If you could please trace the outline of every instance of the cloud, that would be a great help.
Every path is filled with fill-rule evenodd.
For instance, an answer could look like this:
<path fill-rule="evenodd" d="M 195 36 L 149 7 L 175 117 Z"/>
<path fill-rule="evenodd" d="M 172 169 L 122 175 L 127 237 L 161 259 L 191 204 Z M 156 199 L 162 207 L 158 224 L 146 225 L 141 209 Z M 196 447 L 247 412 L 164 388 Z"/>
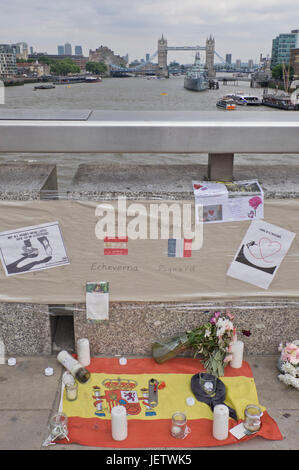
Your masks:
<path fill-rule="evenodd" d="M 33 46 L 35 50 L 56 53 L 58 44 L 64 44 L 67 40 L 74 45 L 81 44 L 86 56 L 89 49 L 94 49 L 101 45 L 106 45 L 120 55 L 129 54 L 131 59 L 143 57 L 146 52 L 154 53 L 157 48 L 157 40 L 163 34 L 168 40 L 169 45 L 187 45 L 204 44 L 207 36 L 212 33 L 216 41 L 216 50 L 223 55 L 230 51 L 235 58 L 245 59 L 258 57 L 261 51 L 264 55 L 271 52 L 272 39 L 281 32 L 289 32 L 297 27 L 296 20 L 299 16 L 299 2 L 295 0 L 260 0 L 256 2 L 249 0 L 219 0 L 215 2 L 208 0 L 63 0 L 56 2 L 42 0 L 12 0 L 6 3 L 2 0 L 0 14 L 0 43 L 24 41 Z M 178 54 L 178 60 L 184 61 L 182 54 Z"/>

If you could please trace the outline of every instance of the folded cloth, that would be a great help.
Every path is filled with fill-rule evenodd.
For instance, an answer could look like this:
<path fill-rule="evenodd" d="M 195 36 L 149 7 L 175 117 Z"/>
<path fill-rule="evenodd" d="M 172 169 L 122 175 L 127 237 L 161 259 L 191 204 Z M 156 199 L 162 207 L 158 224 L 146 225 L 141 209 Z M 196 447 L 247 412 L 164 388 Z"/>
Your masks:
<path fill-rule="evenodd" d="M 207 395 L 205 391 L 202 388 L 200 384 L 200 376 L 204 376 L 205 379 L 213 381 L 215 380 L 215 376 L 211 374 L 205 373 L 198 373 L 193 375 L 191 379 L 191 389 L 195 396 L 197 400 L 205 403 L 210 406 L 213 412 L 214 407 L 219 404 L 223 404 L 228 407 L 229 411 L 229 416 L 235 420 L 238 420 L 237 415 L 234 409 L 230 407 L 226 404 L 224 402 L 226 394 L 226 389 L 224 383 L 218 378 L 216 378 L 216 386 L 215 395 L 211 396 Z"/>

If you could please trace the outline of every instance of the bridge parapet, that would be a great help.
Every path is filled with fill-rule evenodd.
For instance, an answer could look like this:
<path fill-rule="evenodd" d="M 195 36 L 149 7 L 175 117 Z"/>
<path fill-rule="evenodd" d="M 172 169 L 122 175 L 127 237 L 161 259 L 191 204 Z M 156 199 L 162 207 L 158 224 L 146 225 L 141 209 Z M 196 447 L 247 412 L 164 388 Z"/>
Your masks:
<path fill-rule="evenodd" d="M 162 154 L 209 154 L 209 169 L 210 179 L 231 180 L 233 176 L 233 162 L 234 154 L 297 154 L 299 149 L 299 121 L 296 113 L 288 113 L 284 111 L 270 112 L 247 112 L 239 111 L 225 119 L 220 112 L 127 111 L 67 110 L 0 110 L 0 152 L 47 153 L 135 153 Z"/>

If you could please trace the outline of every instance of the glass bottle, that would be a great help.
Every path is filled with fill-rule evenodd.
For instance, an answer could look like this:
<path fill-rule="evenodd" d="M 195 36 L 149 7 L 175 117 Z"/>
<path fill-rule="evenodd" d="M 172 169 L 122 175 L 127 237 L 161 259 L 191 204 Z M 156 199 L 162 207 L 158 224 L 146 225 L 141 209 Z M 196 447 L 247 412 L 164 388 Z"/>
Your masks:
<path fill-rule="evenodd" d="M 79 363 L 75 358 L 70 355 L 67 351 L 63 350 L 57 355 L 57 359 L 75 378 L 81 383 L 86 383 L 90 378 L 90 372 Z"/>

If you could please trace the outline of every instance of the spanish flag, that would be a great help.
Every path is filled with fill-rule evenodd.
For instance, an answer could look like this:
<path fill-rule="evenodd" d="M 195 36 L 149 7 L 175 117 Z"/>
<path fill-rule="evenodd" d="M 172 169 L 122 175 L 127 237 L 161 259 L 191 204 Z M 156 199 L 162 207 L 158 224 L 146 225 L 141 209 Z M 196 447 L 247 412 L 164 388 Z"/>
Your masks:
<path fill-rule="evenodd" d="M 215 439 L 212 432 L 213 420 L 213 412 L 208 404 L 198 401 L 191 390 L 191 379 L 194 375 L 205 371 L 199 359 L 175 358 L 160 365 L 150 358 L 127 359 L 127 364 L 121 366 L 117 358 L 92 358 L 91 363 L 87 368 L 91 373 L 91 379 L 85 384 L 78 384 L 78 398 L 74 401 L 67 401 L 64 388 L 62 392 L 60 410 L 68 416 L 69 440 L 56 441 L 64 444 L 71 443 L 106 448 L 189 448 L 221 446 L 240 442 L 230 431 L 226 440 L 220 441 Z M 241 369 L 236 369 L 226 366 L 224 377 L 219 377 L 226 387 L 225 404 L 236 411 L 237 420 L 229 418 L 229 429 L 244 421 L 244 408 L 249 404 L 257 404 L 262 410 L 261 427 L 259 431 L 243 438 L 242 441 L 259 436 L 271 440 L 282 440 L 282 436 L 276 423 L 259 402 L 252 372 L 248 363 L 244 361 Z M 112 440 L 111 423 L 111 413 L 112 407 L 120 404 L 126 407 L 128 423 L 128 437 L 123 441 Z M 184 439 L 177 439 L 171 435 L 171 417 L 178 410 L 186 415 L 189 432 Z M 156 392 L 157 402 L 153 407 L 148 399 L 149 389 L 153 378 L 158 385 Z M 189 396 L 194 398 L 194 403 L 191 407 L 186 400 Z"/>

